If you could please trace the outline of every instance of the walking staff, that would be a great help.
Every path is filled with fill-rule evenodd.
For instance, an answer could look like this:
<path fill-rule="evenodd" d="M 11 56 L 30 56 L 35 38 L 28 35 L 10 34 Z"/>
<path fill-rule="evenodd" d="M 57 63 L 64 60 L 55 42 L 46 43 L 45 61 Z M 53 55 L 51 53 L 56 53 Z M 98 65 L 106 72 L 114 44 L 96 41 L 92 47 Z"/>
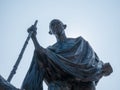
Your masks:
<path fill-rule="evenodd" d="M 12 70 L 7 80 L 9 83 L 11 81 L 14 75 L 15 73 L 16 75 L 16 71 L 22 58 L 24 52 L 26 48 L 31 36 L 32 36 L 33 32 L 30 32 L 24 44 L 22 49 L 16 62 L 15 65 L 14 65 Z M 33 26 L 35 29 L 38 21 L 39 20 L 36 20 Z"/>

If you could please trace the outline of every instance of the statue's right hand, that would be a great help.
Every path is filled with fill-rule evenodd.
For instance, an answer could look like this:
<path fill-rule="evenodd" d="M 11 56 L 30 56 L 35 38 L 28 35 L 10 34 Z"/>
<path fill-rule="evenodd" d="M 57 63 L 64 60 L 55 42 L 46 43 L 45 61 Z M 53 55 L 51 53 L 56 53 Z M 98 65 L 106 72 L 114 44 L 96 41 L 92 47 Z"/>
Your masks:
<path fill-rule="evenodd" d="M 33 32 L 33 35 L 36 35 L 37 33 L 37 27 L 33 25 L 32 26 L 28 28 L 27 32 L 29 33 Z"/>

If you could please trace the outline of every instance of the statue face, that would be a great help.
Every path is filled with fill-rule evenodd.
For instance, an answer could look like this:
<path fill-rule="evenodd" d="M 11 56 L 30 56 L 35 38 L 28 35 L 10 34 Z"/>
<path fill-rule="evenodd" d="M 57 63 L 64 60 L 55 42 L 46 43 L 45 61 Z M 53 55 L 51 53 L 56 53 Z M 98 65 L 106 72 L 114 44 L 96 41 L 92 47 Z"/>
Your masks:
<path fill-rule="evenodd" d="M 56 35 L 62 35 L 60 34 L 64 31 L 64 27 L 65 28 L 63 24 L 60 20 L 55 19 L 51 21 L 50 26 L 50 32 L 49 33 Z"/>

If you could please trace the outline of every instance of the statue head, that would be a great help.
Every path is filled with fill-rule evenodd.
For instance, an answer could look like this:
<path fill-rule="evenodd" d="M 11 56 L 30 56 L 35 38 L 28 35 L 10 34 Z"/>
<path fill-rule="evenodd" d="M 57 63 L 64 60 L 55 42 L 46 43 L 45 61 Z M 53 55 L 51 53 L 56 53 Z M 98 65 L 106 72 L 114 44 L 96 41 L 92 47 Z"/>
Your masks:
<path fill-rule="evenodd" d="M 49 26 L 49 30 L 50 28 L 49 34 L 60 35 L 63 33 L 64 33 L 64 29 L 66 29 L 66 25 L 61 22 L 61 21 L 57 19 L 53 19 L 50 23 Z"/>

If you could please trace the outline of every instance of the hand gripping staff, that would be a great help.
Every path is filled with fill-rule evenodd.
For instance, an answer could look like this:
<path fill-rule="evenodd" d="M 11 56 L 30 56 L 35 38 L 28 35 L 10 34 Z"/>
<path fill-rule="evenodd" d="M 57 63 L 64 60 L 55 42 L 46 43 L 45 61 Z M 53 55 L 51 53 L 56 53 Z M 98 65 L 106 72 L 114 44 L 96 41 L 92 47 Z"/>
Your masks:
<path fill-rule="evenodd" d="M 31 31 L 28 36 L 24 44 L 22 49 L 16 62 L 15 65 L 14 65 L 12 70 L 7 80 L 9 83 L 11 81 L 14 75 L 15 73 L 16 75 L 16 71 L 22 58 L 24 52 L 26 48 L 31 36 L 32 36 L 33 32 L 34 31 Z M 36 20 L 33 26 L 36 27 L 38 20 Z"/>

